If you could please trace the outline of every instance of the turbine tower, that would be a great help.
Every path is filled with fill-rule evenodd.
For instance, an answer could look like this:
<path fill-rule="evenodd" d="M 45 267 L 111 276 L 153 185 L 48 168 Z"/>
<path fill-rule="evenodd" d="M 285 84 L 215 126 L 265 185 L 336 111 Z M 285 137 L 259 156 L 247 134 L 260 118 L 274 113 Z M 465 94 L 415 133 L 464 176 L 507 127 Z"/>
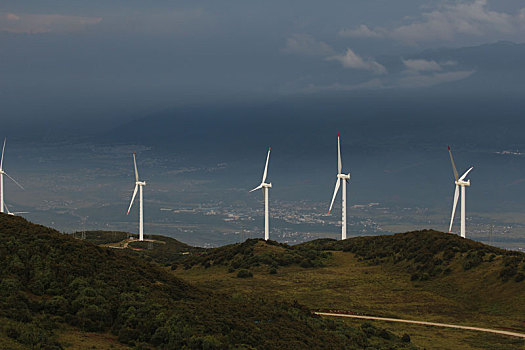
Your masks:
<path fill-rule="evenodd" d="M 269 240 L 269 190 L 272 186 L 272 184 L 270 183 L 265 183 L 266 178 L 267 176 L 267 172 L 270 154 L 271 148 L 271 146 L 268 151 L 265 168 L 264 169 L 262 180 L 260 185 L 253 189 L 248 192 L 251 192 L 255 191 L 262 188 L 263 192 L 265 204 L 265 240 Z"/>
<path fill-rule="evenodd" d="M 453 170 L 455 178 L 455 191 L 451 217 L 449 229 L 449 233 L 451 233 L 456 208 L 459 195 L 459 187 L 461 187 L 461 230 L 460 228 L 461 237 L 466 238 L 465 230 L 466 208 L 466 192 L 465 187 L 470 186 L 470 180 L 465 181 L 464 179 L 473 168 L 473 167 L 469 168 L 462 176 L 458 178 L 458 174 L 452 155 L 451 150 L 449 145 L 448 149 Z"/>
<path fill-rule="evenodd" d="M 341 183 L 341 181 L 343 185 L 342 192 L 342 223 L 341 234 L 342 240 L 347 239 L 346 228 L 346 185 L 350 177 L 350 173 L 346 174 L 342 174 L 342 166 L 340 146 L 340 135 L 338 132 L 338 171 L 337 178 L 333 195 L 328 214 L 330 214 L 335 199 Z"/>
<path fill-rule="evenodd" d="M 1 158 L 0 163 L 0 212 L 3 213 L 5 212 L 4 191 L 4 181 L 3 177 L 4 175 L 8 177 L 10 179 L 22 189 L 24 189 L 18 182 L 6 173 L 3 169 L 3 161 L 6 142 L 6 139 L 4 139 Z"/>
<path fill-rule="evenodd" d="M 133 153 L 134 168 L 136 181 L 135 186 L 129 207 L 127 213 L 129 216 L 129 212 L 133 204 L 138 188 L 139 190 L 139 241 L 144 241 L 143 226 L 143 187 L 147 183 L 144 181 L 139 181 L 139 177 L 135 157 L 135 153 Z"/>

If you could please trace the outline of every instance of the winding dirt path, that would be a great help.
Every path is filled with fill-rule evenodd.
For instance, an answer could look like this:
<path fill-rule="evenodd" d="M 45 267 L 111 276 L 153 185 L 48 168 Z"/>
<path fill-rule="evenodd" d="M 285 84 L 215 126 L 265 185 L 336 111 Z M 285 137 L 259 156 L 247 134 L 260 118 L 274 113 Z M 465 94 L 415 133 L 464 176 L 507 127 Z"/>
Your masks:
<path fill-rule="evenodd" d="M 411 320 L 391 318 L 358 315 L 339 313 L 317 312 L 313 312 L 316 314 L 321 316 L 340 317 L 363 319 L 384 321 L 406 323 L 424 325 L 442 327 L 461 329 L 500 334 L 510 336 L 525 338 L 525 334 L 521 333 L 492 329 L 483 328 L 450 324 Z"/>

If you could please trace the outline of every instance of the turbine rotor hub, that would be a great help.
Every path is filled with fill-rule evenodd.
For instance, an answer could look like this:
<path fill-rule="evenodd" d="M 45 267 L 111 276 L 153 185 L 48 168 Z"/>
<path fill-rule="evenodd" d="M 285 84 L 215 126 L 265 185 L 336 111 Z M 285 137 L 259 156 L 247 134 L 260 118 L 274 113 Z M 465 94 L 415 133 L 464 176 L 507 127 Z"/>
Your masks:
<path fill-rule="evenodd" d="M 455 183 L 456 185 L 469 187 L 470 185 L 470 180 L 465 181 L 463 180 L 457 180 L 459 181 L 455 181 Z"/>

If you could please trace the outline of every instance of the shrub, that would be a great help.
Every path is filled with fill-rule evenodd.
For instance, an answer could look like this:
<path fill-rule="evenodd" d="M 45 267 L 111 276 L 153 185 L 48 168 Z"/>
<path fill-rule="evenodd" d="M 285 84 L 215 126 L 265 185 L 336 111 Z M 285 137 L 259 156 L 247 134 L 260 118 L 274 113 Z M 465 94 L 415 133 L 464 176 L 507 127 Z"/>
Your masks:
<path fill-rule="evenodd" d="M 240 270 L 237 274 L 237 277 L 240 278 L 249 278 L 253 277 L 253 276 L 252 272 L 242 269 L 244 270 Z"/>
<path fill-rule="evenodd" d="M 517 274 L 517 269 L 515 265 L 511 265 L 504 268 L 500 273 L 500 277 L 501 277 L 503 281 L 506 281 Z"/>
<path fill-rule="evenodd" d="M 524 280 L 525 280 L 525 274 L 524 274 L 520 272 L 521 273 L 517 273 L 515 277 L 515 282 L 520 282 Z"/>
<path fill-rule="evenodd" d="M 129 328 L 123 328 L 119 331 L 118 335 L 118 339 L 121 343 L 133 345 L 136 340 L 138 339 L 140 334 L 138 330 Z"/>
<path fill-rule="evenodd" d="M 412 340 L 411 339 L 409 335 L 405 333 L 401 338 L 402 341 L 406 343 L 408 343 Z"/>
<path fill-rule="evenodd" d="M 313 265 L 312 261 L 308 259 L 304 259 L 300 264 L 301 267 L 305 268 L 309 268 L 313 267 Z"/>

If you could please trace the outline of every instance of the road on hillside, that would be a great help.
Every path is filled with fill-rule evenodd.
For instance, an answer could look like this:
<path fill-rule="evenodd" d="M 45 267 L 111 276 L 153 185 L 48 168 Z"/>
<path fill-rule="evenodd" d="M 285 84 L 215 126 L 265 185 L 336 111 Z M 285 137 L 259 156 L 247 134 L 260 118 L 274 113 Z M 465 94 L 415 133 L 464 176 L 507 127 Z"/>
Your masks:
<path fill-rule="evenodd" d="M 500 330 L 475 327 L 465 326 L 450 324 L 437 323 L 433 322 L 420 321 L 401 319 L 380 317 L 366 316 L 349 314 L 339 313 L 315 312 L 314 313 L 321 316 L 343 317 L 352 318 L 373 320 L 395 322 L 415 324 L 432 326 L 453 328 L 469 330 L 492 333 L 525 338 L 525 334 L 521 333 Z"/>

